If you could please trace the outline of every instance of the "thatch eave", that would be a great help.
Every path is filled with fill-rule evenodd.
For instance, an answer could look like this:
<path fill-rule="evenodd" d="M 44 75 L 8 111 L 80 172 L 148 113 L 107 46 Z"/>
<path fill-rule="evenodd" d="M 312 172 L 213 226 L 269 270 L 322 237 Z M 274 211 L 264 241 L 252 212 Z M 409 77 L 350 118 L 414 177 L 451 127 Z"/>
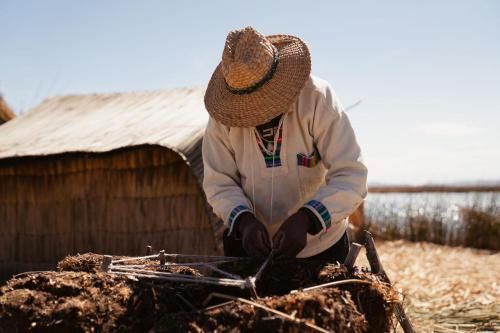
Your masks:
<path fill-rule="evenodd" d="M 12 110 L 7 104 L 3 96 L 0 93 L 0 125 L 15 118 L 16 116 L 14 112 Z"/>

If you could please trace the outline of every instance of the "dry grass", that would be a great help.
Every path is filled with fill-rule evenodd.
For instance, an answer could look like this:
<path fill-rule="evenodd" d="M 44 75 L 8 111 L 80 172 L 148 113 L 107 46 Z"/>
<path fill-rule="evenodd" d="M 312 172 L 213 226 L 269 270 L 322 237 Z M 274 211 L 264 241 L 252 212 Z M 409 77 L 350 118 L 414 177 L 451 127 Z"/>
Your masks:
<path fill-rule="evenodd" d="M 405 297 L 405 306 L 417 332 L 500 332 L 500 253 L 490 251 L 456 247 L 451 247 L 427 243 L 414 243 L 402 240 L 378 242 L 378 250 L 385 269 L 396 287 L 402 290 Z M 357 264 L 367 266 L 366 257 L 362 254 Z"/>

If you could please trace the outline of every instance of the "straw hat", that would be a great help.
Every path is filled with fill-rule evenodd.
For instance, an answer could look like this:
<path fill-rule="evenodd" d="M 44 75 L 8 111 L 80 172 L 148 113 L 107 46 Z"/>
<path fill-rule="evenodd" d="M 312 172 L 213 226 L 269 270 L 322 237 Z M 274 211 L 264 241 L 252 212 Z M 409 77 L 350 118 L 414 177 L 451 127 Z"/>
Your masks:
<path fill-rule="evenodd" d="M 288 35 L 272 35 L 266 37 L 251 27 L 229 32 L 226 41 L 221 62 L 215 70 L 208 85 L 204 99 L 206 108 L 211 116 L 220 123 L 232 127 L 253 127 L 264 123 L 287 111 L 304 85 L 310 74 L 311 66 L 310 54 L 307 45 L 299 38 Z"/>

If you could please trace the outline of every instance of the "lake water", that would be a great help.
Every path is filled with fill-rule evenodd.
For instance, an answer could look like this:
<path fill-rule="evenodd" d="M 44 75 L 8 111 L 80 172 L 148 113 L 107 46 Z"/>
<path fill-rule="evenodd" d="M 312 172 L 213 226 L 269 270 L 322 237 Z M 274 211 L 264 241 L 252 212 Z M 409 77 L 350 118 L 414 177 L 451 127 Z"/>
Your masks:
<path fill-rule="evenodd" d="M 438 218 L 450 222 L 460 222 L 461 218 L 461 212 L 463 208 L 473 208 L 495 214 L 500 214 L 500 192 L 482 192 L 448 193 L 422 192 L 424 193 L 369 193 L 365 201 L 364 209 L 365 216 L 375 220 L 384 219 L 393 219 L 404 221 L 410 216 L 425 216 Z"/>

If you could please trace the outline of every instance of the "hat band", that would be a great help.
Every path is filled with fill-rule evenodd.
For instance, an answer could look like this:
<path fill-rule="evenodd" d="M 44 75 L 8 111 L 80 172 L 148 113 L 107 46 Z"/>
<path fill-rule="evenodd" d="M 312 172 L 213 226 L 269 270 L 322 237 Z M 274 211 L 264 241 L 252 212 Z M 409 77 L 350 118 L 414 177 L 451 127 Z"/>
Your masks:
<path fill-rule="evenodd" d="M 263 86 L 267 82 L 273 77 L 278 65 L 279 61 L 279 52 L 277 48 L 272 44 L 274 52 L 273 62 L 269 70 L 263 78 L 254 84 L 248 87 L 242 88 L 235 88 L 230 86 L 227 82 L 225 78 L 224 79 L 225 85 L 227 90 L 234 94 L 242 95 L 251 93 Z"/>

